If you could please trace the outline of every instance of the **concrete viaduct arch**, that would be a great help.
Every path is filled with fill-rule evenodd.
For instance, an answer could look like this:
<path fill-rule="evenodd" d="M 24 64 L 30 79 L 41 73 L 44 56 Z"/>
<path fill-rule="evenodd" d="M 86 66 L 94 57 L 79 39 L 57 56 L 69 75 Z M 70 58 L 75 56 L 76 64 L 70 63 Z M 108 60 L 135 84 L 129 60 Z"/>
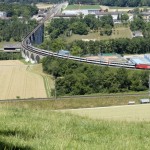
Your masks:
<path fill-rule="evenodd" d="M 25 60 L 27 62 L 31 61 L 29 62 L 33 63 L 39 63 L 40 61 L 40 60 L 44 57 L 40 55 L 26 50 L 24 49 L 22 49 L 21 52 L 22 56 Z"/>

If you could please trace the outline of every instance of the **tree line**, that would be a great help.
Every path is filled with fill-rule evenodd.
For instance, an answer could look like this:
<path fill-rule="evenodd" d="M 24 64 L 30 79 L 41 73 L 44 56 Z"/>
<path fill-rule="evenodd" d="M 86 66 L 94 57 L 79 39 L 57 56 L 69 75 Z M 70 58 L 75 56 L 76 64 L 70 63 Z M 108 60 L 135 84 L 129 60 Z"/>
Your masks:
<path fill-rule="evenodd" d="M 18 41 L 20 42 L 24 36 L 25 36 L 37 26 L 37 22 L 34 20 L 32 20 L 30 19 L 32 15 L 37 14 L 38 10 L 36 6 L 34 4 L 33 6 L 25 4 L 16 4 L 0 3 L 0 9 L 1 11 L 5 11 L 7 13 L 7 17 L 11 17 L 7 19 L 0 19 L 0 41 L 9 41 L 11 40 Z M 23 18 L 18 18 L 21 17 Z"/>
<path fill-rule="evenodd" d="M 20 16 L 24 17 L 28 17 L 28 18 L 38 13 L 38 9 L 35 5 L 23 4 L 18 4 L 14 3 L 16 4 L 13 4 L 9 3 L 11 4 L 5 3 L 0 3 L 0 11 L 4 11 L 7 12 L 7 17 L 18 16 L 18 17 Z"/>
<path fill-rule="evenodd" d="M 17 60 L 22 58 L 21 55 L 21 53 L 14 53 L 4 52 L 0 52 L 0 60 Z"/>
<path fill-rule="evenodd" d="M 150 53 L 150 38 L 135 38 L 131 39 L 125 38 L 114 39 L 98 41 L 90 41 L 88 42 L 80 40 L 76 40 L 70 43 L 68 43 L 62 38 L 56 38 L 58 39 L 50 40 L 45 40 L 40 46 L 42 49 L 49 50 L 56 52 L 57 52 L 62 49 L 64 49 L 69 50 L 71 54 L 76 56 L 95 55 L 105 53 L 117 53 L 122 55 L 127 54 L 141 54 Z"/>
<path fill-rule="evenodd" d="M 148 78 L 149 72 L 145 71 L 130 71 L 123 68 L 118 68 L 120 69 L 114 68 L 104 67 L 88 64 L 77 62 L 70 60 L 63 59 L 52 57 L 45 57 L 42 62 L 43 68 L 44 71 L 54 76 L 56 80 L 56 85 L 57 95 L 81 95 L 95 93 L 115 93 L 119 92 L 138 91 L 143 91 L 148 89 Z"/>
<path fill-rule="evenodd" d="M 69 3 L 72 4 L 80 4 L 78 3 L 83 4 L 98 4 L 102 5 L 115 6 L 126 7 L 126 6 L 130 7 L 145 6 L 150 6 L 150 1 L 148 0 L 116 0 L 118 1 L 114 0 L 69 0 Z M 44 2 L 55 3 L 59 3 L 63 1 L 61 0 L 0 0 L 0 2 L 11 3 L 15 2 L 24 3 L 35 3 Z"/>
<path fill-rule="evenodd" d="M 7 20 L 0 19 L 0 41 L 10 41 L 12 38 L 14 41 L 18 41 L 21 42 L 23 37 L 27 35 L 30 32 L 37 26 L 37 22 L 34 20 L 21 20 L 16 17 L 12 17 L 11 19 Z"/>

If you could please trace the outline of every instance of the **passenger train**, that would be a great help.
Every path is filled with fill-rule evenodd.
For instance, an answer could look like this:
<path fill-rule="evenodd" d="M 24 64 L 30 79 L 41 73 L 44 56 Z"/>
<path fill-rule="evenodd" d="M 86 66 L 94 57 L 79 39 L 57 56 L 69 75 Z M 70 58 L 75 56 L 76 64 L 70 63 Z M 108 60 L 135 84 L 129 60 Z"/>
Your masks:
<path fill-rule="evenodd" d="M 49 17 L 45 17 L 35 29 L 30 33 L 26 36 L 22 42 L 22 47 L 25 49 L 30 51 L 31 52 L 44 56 L 52 56 L 60 58 L 68 59 L 77 61 L 82 62 L 93 64 L 105 66 L 124 68 L 137 69 L 150 69 L 150 65 L 144 64 L 136 64 L 129 62 L 131 63 L 126 63 L 110 62 L 98 60 L 90 60 L 86 58 L 80 57 L 69 55 L 64 55 L 57 53 L 37 48 L 31 45 L 31 42 L 30 44 L 29 39 L 36 30 L 38 30 L 39 26 L 40 28 L 42 24 L 48 19 L 50 19 L 54 17 L 55 13 L 54 14 L 55 10 L 54 12 L 55 8 L 57 13 L 59 6 L 60 8 L 59 4 L 54 7 L 53 7 L 51 11 L 51 15 L 49 14 L 50 16 Z"/>

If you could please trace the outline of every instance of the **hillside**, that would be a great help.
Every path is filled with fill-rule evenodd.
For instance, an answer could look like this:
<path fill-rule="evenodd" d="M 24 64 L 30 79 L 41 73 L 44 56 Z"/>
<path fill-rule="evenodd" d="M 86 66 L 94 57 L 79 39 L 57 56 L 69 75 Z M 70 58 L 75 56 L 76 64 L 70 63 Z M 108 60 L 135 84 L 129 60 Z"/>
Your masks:
<path fill-rule="evenodd" d="M 28 105 L 24 106 L 25 108 L 10 106 L 7 104 L 4 105 L 0 104 L 0 140 L 0 149 L 25 150 L 30 150 L 34 149 L 39 150 L 52 149 L 56 150 L 61 149 L 84 149 L 88 150 L 105 149 L 109 150 L 116 149 L 114 150 L 133 149 L 139 150 L 142 149 L 149 149 L 150 145 L 149 141 L 150 139 L 150 122 L 120 122 L 96 120 L 92 120 L 68 114 L 64 114 L 56 112 L 52 112 L 51 110 L 35 109 L 36 107 L 35 105 L 34 109 L 27 109 Z"/>

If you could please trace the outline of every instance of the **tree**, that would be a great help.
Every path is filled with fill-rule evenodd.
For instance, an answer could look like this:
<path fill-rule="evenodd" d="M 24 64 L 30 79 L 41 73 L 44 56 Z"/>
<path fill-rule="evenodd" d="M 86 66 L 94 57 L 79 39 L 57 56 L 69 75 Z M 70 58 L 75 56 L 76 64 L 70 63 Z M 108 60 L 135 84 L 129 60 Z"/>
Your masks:
<path fill-rule="evenodd" d="M 88 32 L 86 24 L 81 22 L 76 22 L 71 25 L 71 30 L 72 28 L 73 33 L 77 34 L 84 35 L 88 34 Z"/>
<path fill-rule="evenodd" d="M 121 20 L 124 24 L 125 23 L 127 22 L 129 18 L 128 14 L 122 14 L 121 16 Z"/>
<path fill-rule="evenodd" d="M 71 54 L 75 56 L 81 56 L 81 48 L 79 46 L 75 45 L 73 45 L 73 47 L 71 49 Z"/>

